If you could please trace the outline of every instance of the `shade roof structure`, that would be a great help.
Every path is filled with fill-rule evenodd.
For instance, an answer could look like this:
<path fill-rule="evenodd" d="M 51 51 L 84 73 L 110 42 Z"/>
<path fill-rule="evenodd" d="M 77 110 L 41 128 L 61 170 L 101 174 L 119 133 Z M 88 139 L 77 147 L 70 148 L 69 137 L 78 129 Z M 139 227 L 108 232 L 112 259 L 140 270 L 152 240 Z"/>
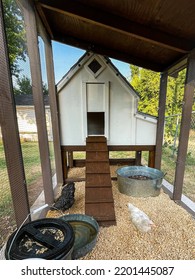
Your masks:
<path fill-rule="evenodd" d="M 114 58 L 135 65 L 156 71 L 163 72 L 170 68 L 174 69 L 176 63 L 181 68 L 185 65 L 187 56 L 195 47 L 195 0 L 144 0 L 140 1 L 136 0 L 89 0 L 62 0 L 34 0 L 37 10 L 52 40 L 53 40 Z"/>

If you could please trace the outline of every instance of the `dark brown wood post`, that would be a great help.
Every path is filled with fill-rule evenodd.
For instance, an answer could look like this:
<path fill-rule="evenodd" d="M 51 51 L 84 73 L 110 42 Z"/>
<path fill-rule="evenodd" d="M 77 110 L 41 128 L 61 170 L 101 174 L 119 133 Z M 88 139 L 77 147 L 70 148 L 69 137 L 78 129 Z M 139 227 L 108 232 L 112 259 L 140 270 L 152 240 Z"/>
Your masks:
<path fill-rule="evenodd" d="M 141 160 L 142 152 L 140 151 L 136 151 L 135 165 L 140 166 L 141 164 Z"/>
<path fill-rule="evenodd" d="M 66 180 L 68 176 L 68 172 L 67 159 L 67 151 L 64 149 L 63 148 L 61 152 L 62 154 L 62 159 L 63 173 L 63 183 L 65 183 L 65 179 Z"/>
<path fill-rule="evenodd" d="M 154 168 L 155 166 L 155 150 L 151 150 L 153 151 L 149 151 L 148 164 L 149 167 Z"/>
<path fill-rule="evenodd" d="M 35 16 L 35 12 L 31 3 L 31 1 L 18 0 L 22 7 L 25 24 L 26 32 L 27 44 L 28 52 L 30 63 L 30 67 L 32 80 L 32 84 L 33 98 L 35 107 L 35 111 L 37 126 L 39 145 L 41 164 L 42 169 L 43 185 L 45 197 L 45 203 L 51 205 L 54 201 L 54 197 L 52 181 L 52 175 L 50 161 L 49 147 L 48 140 L 46 122 L 44 102 L 43 95 L 42 81 L 41 66 L 38 45 L 38 38 L 36 20 Z"/>
<path fill-rule="evenodd" d="M 0 0 L 0 122 L 3 139 L 4 148 L 6 161 L 9 180 L 10 185 L 15 216 L 17 226 L 19 227 L 25 219 L 30 211 L 29 206 L 24 169 L 22 154 L 21 149 L 18 129 L 17 118 L 12 86 L 10 68 L 8 54 L 3 17 L 2 3 Z M 26 221 L 30 221 L 30 217 L 29 219 Z"/>
<path fill-rule="evenodd" d="M 68 166 L 71 168 L 73 168 L 74 165 L 73 160 L 73 152 L 72 151 L 68 151 Z"/>
<path fill-rule="evenodd" d="M 177 201 L 181 201 L 183 183 L 184 177 L 185 167 L 185 163 L 187 155 L 188 144 L 190 128 L 191 121 L 192 107 L 194 100 L 195 78 L 195 51 L 194 51 L 189 55 L 188 60 L 186 78 L 183 105 L 180 132 L 179 140 L 178 153 L 176 165 L 175 179 L 173 196 L 173 200 Z"/>
<path fill-rule="evenodd" d="M 159 101 L 158 120 L 157 125 L 156 140 L 155 159 L 154 167 L 158 169 L 162 168 L 161 167 L 162 149 L 163 141 L 164 130 L 165 112 L 166 100 L 167 86 L 167 82 L 168 74 L 169 73 L 165 72 L 161 74 L 160 84 Z"/>

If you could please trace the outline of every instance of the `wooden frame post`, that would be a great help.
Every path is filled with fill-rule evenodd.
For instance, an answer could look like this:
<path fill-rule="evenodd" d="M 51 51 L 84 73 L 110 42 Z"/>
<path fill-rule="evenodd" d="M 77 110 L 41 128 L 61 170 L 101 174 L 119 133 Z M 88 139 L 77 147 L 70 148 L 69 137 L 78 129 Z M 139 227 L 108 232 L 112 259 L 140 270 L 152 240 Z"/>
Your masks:
<path fill-rule="evenodd" d="M 67 157 L 67 151 L 62 149 L 61 154 L 62 152 L 62 158 L 63 172 L 63 176 L 64 182 L 65 182 L 68 176 L 68 172 Z"/>
<path fill-rule="evenodd" d="M 155 160 L 154 167 L 158 169 L 162 168 L 161 167 L 162 151 L 163 140 L 164 132 L 165 110 L 166 104 L 167 82 L 168 78 L 168 73 L 166 72 L 162 73 L 161 74 L 160 84 L 159 101 L 158 120 L 157 124 L 156 141 Z"/>
<path fill-rule="evenodd" d="M 135 165 L 140 166 L 141 164 L 142 151 L 136 151 L 135 156 Z"/>
<path fill-rule="evenodd" d="M 185 86 L 183 104 L 182 115 L 180 131 L 179 142 L 177 159 L 176 166 L 175 181 L 174 185 L 173 200 L 177 201 L 181 201 L 183 183 L 184 177 L 185 167 L 185 163 L 187 155 L 188 144 L 190 128 L 191 121 L 192 107 L 194 100 L 195 78 L 195 50 L 189 55 L 188 60 L 186 77 Z"/>
<path fill-rule="evenodd" d="M 73 168 L 74 166 L 73 157 L 73 153 L 74 152 L 70 151 L 68 153 L 68 164 L 69 168 Z"/>
<path fill-rule="evenodd" d="M 23 223 L 30 211 L 26 183 L 23 161 L 18 128 L 16 111 L 13 93 L 9 61 L 6 40 L 4 24 L 3 17 L 2 2 L 0 0 L 0 123 L 2 132 L 4 148 L 8 174 L 10 184 L 12 199 L 15 215 L 16 223 L 18 227 Z M 30 217 L 29 217 L 26 222 L 30 221 Z"/>
<path fill-rule="evenodd" d="M 52 181 L 52 175 L 50 161 L 49 147 L 48 140 L 46 122 L 43 94 L 42 79 L 40 58 L 38 44 L 38 37 L 36 21 L 35 14 L 31 1 L 18 0 L 22 7 L 25 24 L 26 30 L 26 34 L 28 53 L 30 62 L 30 66 L 32 81 L 33 101 L 34 99 L 36 122 L 37 120 L 37 126 L 39 145 L 40 156 L 41 162 L 44 192 L 45 196 L 45 203 L 51 205 L 54 201 L 54 195 Z"/>
<path fill-rule="evenodd" d="M 154 168 L 155 166 L 155 150 L 151 150 L 153 151 L 149 151 L 148 164 L 149 167 Z"/>

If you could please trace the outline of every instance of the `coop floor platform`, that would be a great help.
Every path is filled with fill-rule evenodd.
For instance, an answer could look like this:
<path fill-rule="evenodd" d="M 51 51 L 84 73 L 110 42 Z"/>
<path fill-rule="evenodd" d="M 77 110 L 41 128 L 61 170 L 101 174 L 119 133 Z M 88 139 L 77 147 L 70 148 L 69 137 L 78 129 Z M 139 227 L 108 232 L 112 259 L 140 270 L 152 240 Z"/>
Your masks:
<path fill-rule="evenodd" d="M 114 207 L 114 203 L 112 191 L 112 186 L 110 173 L 109 158 L 107 143 L 106 138 L 102 136 L 89 136 L 86 140 L 86 165 L 85 202 L 85 213 L 95 218 L 101 226 L 106 226 L 115 225 L 116 221 Z"/>

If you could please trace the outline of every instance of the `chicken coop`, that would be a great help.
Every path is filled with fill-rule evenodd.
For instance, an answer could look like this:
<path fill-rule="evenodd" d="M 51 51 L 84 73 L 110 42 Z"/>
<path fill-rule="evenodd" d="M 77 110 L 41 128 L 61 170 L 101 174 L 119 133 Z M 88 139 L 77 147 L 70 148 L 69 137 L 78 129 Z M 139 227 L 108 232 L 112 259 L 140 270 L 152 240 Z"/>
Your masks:
<path fill-rule="evenodd" d="M 115 159 L 111 163 L 120 164 L 141 165 L 141 153 L 144 149 L 150 151 L 150 155 L 154 155 L 156 140 L 156 135 L 157 119 L 151 116 L 139 113 L 137 110 L 139 95 L 113 64 L 108 57 L 95 54 L 91 52 L 86 52 L 62 79 L 57 86 L 58 103 L 60 124 L 61 146 L 63 162 L 64 180 L 67 180 L 69 167 L 77 166 L 83 164 L 86 168 L 85 178 L 86 182 L 85 207 L 85 213 L 94 216 L 101 225 L 108 225 L 115 224 L 114 202 L 112 192 L 112 187 L 110 173 L 110 162 L 109 151 L 133 151 L 135 155 L 133 158 Z M 86 155 L 84 161 L 74 160 L 73 153 L 76 151 L 84 151 Z M 150 156 L 149 165 L 154 167 L 154 157 Z M 77 178 L 72 178 L 73 181 L 77 181 Z"/>
<path fill-rule="evenodd" d="M 180 70 L 187 68 L 184 90 L 184 97 L 182 105 L 182 117 L 178 150 L 174 178 L 174 185 L 171 190 L 171 198 L 181 204 L 194 214 L 194 208 L 188 206 L 183 199 L 182 191 L 184 178 L 192 108 L 194 101 L 195 54 L 194 50 L 195 24 L 195 1 L 166 1 L 159 0 L 156 5 L 148 5 L 147 1 L 140 4 L 138 1 L 90 1 L 90 5 L 83 0 L 77 1 L 74 6 L 70 0 L 61 1 L 38 0 L 34 1 L 16 0 L 20 5 L 25 24 L 25 30 L 32 83 L 32 89 L 37 125 L 38 138 L 44 194 L 44 203 L 51 205 L 54 201 L 53 185 L 44 105 L 41 66 L 38 37 L 40 36 L 44 42 L 45 52 L 45 65 L 48 82 L 56 171 L 56 186 L 62 186 L 67 179 L 68 166 L 74 166 L 84 163 L 87 171 L 86 186 L 88 190 L 85 197 L 92 200 L 90 184 L 91 168 L 98 170 L 99 167 L 91 162 L 92 149 L 101 146 L 101 155 L 104 160 L 105 165 L 101 165 L 104 172 L 103 182 L 110 186 L 105 174 L 111 162 L 111 158 L 104 158 L 110 151 L 135 151 L 135 158 L 131 164 L 140 164 L 142 151 L 149 151 L 148 166 L 161 169 L 163 135 L 164 131 L 167 85 L 169 75 L 175 78 Z M 0 1 L 0 42 L 1 47 L 0 58 L 1 72 L 0 79 L 1 101 L 1 129 L 14 212 L 17 225 L 20 226 L 30 211 L 23 159 L 21 149 L 8 53 L 2 1 Z M 138 95 L 122 76 L 106 56 L 161 73 L 158 106 L 159 106 L 157 123 L 151 116 L 144 115 L 137 112 Z M 53 40 L 89 51 L 71 69 L 58 84 L 58 94 L 56 90 L 52 46 Z M 74 151 L 81 151 L 86 152 L 86 161 L 75 162 L 72 155 Z M 110 192 L 110 188 L 100 189 L 105 198 Z M 129 157 L 125 163 L 130 162 Z"/>
<path fill-rule="evenodd" d="M 156 142 L 156 130 L 157 122 L 156 118 L 137 111 L 137 107 L 139 98 L 138 94 L 124 76 L 121 74 L 108 57 L 95 54 L 91 52 L 86 52 L 62 79 L 57 85 L 61 138 L 61 148 L 65 158 L 65 152 L 71 152 L 85 149 L 87 136 L 105 136 L 109 150 L 131 150 L 135 151 L 150 150 L 154 150 Z M 154 165 L 151 161 L 150 165 Z M 71 165 L 71 159 L 69 164 Z"/>

